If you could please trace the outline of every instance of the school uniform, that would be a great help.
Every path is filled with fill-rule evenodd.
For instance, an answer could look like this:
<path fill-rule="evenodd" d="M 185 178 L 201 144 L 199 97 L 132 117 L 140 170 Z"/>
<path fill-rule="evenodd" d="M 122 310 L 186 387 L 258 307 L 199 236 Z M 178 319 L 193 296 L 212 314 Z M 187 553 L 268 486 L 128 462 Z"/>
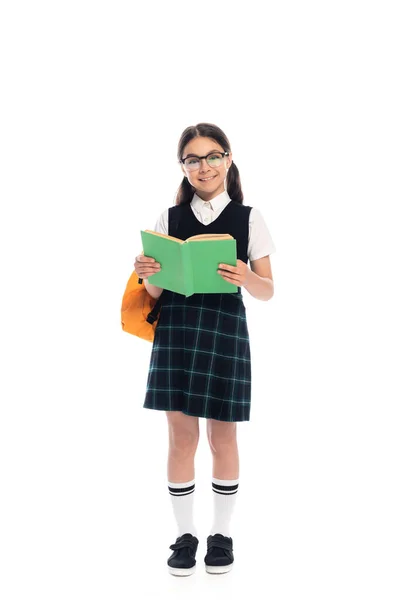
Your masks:
<path fill-rule="evenodd" d="M 144 407 L 159 410 L 177 410 L 189 415 L 226 421 L 248 421 L 250 417 L 251 395 L 251 364 L 250 347 L 245 308 L 240 286 L 237 293 L 211 294 L 194 294 L 188 297 L 166 290 L 162 292 L 161 309 L 153 343 L 148 376 Z M 205 233 L 230 233 L 237 241 L 237 258 L 246 263 L 268 255 L 275 251 L 275 246 L 263 218 L 257 209 L 231 201 L 229 194 L 225 191 L 210 201 L 205 202 L 195 194 L 190 204 L 173 206 L 162 213 L 155 226 L 155 231 L 171 234 L 171 222 L 175 225 L 172 235 L 181 239 Z"/>

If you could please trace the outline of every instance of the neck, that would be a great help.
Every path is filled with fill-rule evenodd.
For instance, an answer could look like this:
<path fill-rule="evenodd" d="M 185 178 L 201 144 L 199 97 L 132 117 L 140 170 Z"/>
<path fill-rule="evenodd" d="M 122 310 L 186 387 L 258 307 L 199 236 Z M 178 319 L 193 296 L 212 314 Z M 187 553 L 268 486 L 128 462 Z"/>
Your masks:
<path fill-rule="evenodd" d="M 200 192 L 196 190 L 196 192 L 197 196 L 201 198 L 204 201 L 209 201 L 218 196 L 223 192 L 226 190 L 217 190 L 214 192 L 206 193 L 208 192 L 200 191 Z"/>

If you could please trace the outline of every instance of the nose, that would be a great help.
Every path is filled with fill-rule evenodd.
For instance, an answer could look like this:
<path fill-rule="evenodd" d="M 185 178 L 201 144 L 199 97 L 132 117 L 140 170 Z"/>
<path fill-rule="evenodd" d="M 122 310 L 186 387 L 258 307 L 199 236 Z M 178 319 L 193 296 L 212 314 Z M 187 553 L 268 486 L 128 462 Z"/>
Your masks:
<path fill-rule="evenodd" d="M 205 158 L 201 158 L 200 161 L 200 166 L 199 171 L 201 172 L 205 172 L 209 170 L 210 170 L 210 168 Z"/>

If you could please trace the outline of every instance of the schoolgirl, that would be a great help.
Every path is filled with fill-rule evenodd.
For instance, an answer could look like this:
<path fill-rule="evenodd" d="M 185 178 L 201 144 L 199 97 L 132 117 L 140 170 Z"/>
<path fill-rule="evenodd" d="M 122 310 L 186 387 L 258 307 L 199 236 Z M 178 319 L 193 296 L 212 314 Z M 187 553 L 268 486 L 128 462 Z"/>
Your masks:
<path fill-rule="evenodd" d="M 207 550 L 204 560 L 207 573 L 225 573 L 231 569 L 234 559 L 230 523 L 239 486 L 239 457 L 236 433 L 237 422 L 250 420 L 251 392 L 251 363 L 249 339 L 242 287 L 258 300 L 267 301 L 273 296 L 274 288 L 269 255 L 276 249 L 260 210 L 244 204 L 239 172 L 233 160 L 230 144 L 224 132 L 214 124 L 200 123 L 183 130 L 178 146 L 178 158 L 184 176 L 177 193 L 175 205 L 164 211 L 156 222 L 155 231 L 186 239 L 190 236 L 207 233 L 230 233 L 237 241 L 237 266 L 219 265 L 220 276 L 239 287 L 237 293 L 211 294 L 195 294 L 188 297 L 159 288 L 149 283 L 147 279 L 161 268 L 152 257 L 136 256 L 135 270 L 152 296 L 157 299 L 162 293 L 162 306 L 152 348 L 144 408 L 166 411 L 169 433 L 169 446 L 167 470 L 169 491 L 178 528 L 176 542 L 169 547 L 173 552 L 167 562 L 170 572 L 175 575 L 191 575 L 195 570 L 198 539 L 193 517 L 193 502 L 195 494 L 195 474 L 194 461 L 199 439 L 199 417 L 207 420 L 207 436 L 213 460 L 211 488 L 214 500 L 214 520 L 207 539 Z"/>

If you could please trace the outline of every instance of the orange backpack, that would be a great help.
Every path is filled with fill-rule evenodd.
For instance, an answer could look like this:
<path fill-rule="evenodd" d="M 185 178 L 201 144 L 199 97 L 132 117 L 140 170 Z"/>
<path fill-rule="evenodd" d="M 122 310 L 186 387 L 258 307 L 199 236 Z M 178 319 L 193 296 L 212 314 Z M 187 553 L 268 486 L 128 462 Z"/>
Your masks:
<path fill-rule="evenodd" d="M 162 292 L 158 299 L 154 299 L 147 291 L 142 281 L 134 270 L 129 279 L 123 296 L 121 310 L 121 323 L 123 331 L 139 337 L 145 340 L 153 342 L 156 328 L 162 303 Z M 169 223 L 168 232 L 170 236 L 176 236 L 180 218 L 180 210 L 175 206 L 169 208 L 168 223 Z"/>
<path fill-rule="evenodd" d="M 121 323 L 123 331 L 152 342 L 153 340 L 161 306 L 161 296 L 156 300 L 148 293 L 141 279 L 139 279 L 137 274 L 134 270 L 129 279 L 123 296 L 121 308 Z"/>

